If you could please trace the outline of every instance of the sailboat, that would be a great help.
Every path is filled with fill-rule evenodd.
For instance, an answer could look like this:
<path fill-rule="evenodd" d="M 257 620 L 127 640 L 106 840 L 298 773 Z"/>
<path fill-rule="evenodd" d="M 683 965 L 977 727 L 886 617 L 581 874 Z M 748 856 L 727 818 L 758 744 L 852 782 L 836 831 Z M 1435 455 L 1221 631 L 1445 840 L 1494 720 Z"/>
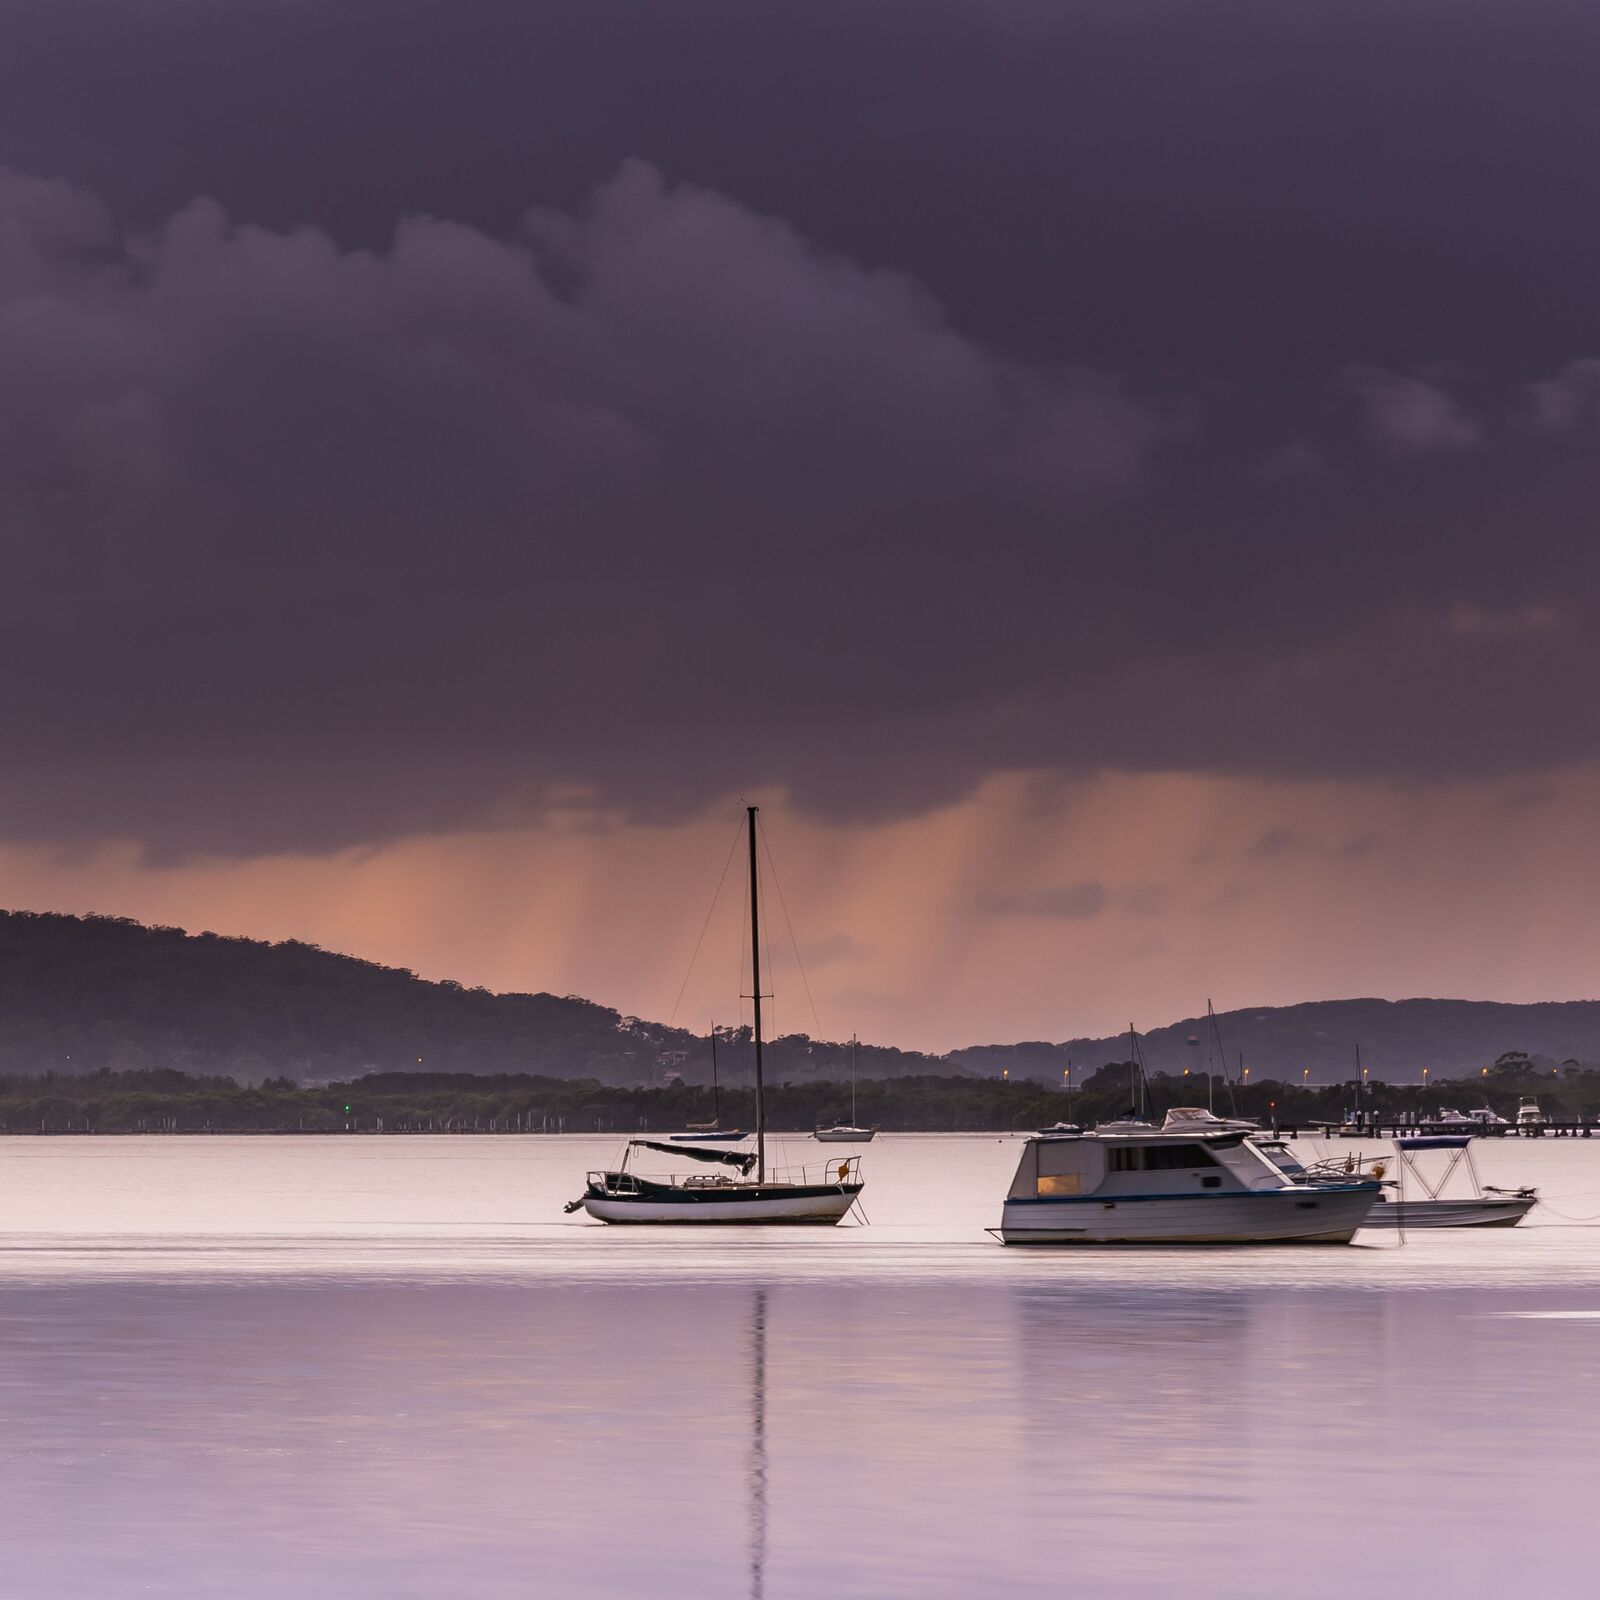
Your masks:
<path fill-rule="evenodd" d="M 848 1156 L 813 1168 L 768 1169 L 766 1147 L 763 1059 L 760 921 L 756 806 L 747 806 L 749 864 L 755 1092 L 755 1151 L 745 1152 L 639 1139 L 629 1140 L 618 1169 L 588 1172 L 585 1193 L 564 1208 L 569 1212 L 581 1209 L 599 1221 L 623 1224 L 837 1224 L 848 1213 L 864 1186 L 857 1156 Z M 634 1157 L 643 1150 L 721 1170 L 642 1172 Z"/>
<path fill-rule="evenodd" d="M 837 1125 L 825 1128 L 820 1127 L 815 1130 L 814 1137 L 819 1142 L 861 1143 L 870 1142 L 878 1131 L 877 1127 L 865 1128 L 856 1125 L 856 1096 L 857 1038 L 852 1034 L 851 1045 L 851 1112 L 849 1124 Z"/>
<path fill-rule="evenodd" d="M 717 1059 L 717 1044 L 718 1026 L 713 1024 L 710 1035 L 713 1100 L 713 1120 L 708 1123 L 688 1123 L 688 1132 L 668 1136 L 676 1143 L 725 1142 L 740 1142 L 747 1136 L 740 1130 L 722 1130 L 720 1111 L 720 1095 Z"/>

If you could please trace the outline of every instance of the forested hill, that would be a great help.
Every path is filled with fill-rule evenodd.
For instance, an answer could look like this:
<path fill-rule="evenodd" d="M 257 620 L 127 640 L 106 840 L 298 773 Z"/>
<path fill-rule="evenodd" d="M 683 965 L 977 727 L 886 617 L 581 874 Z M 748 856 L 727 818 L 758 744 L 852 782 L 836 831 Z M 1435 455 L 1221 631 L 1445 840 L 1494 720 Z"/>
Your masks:
<path fill-rule="evenodd" d="M 1229 1074 L 1238 1077 L 1242 1063 L 1256 1080 L 1267 1077 L 1298 1084 L 1304 1071 L 1312 1084 L 1348 1081 L 1357 1075 L 1357 1054 L 1373 1078 L 1407 1082 L 1429 1067 L 1432 1076 L 1469 1074 L 1512 1052 L 1525 1053 L 1547 1069 L 1573 1063 L 1590 1068 L 1600 1063 L 1600 1001 L 1568 1001 L 1525 1004 L 1424 998 L 1395 1001 L 1362 998 L 1220 1012 L 1214 1039 L 1209 1021 L 1200 1015 L 1140 1033 L 1140 1051 L 1150 1073 L 1205 1073 L 1209 1057 L 1219 1072 L 1224 1057 Z M 980 1047 L 954 1052 L 949 1061 L 969 1071 L 1058 1078 L 1068 1057 L 1075 1073 L 1129 1057 L 1128 1035 L 1004 1047 Z"/>
<path fill-rule="evenodd" d="M 348 1079 L 375 1072 L 525 1073 L 622 1085 L 664 1081 L 669 1072 L 702 1083 L 711 1075 L 708 1041 L 571 996 L 491 993 L 291 942 L 277 944 L 139 924 L 127 919 L 0 912 L 0 1075 L 170 1068 L 239 1078 Z M 1510 1051 L 1526 1052 L 1542 1067 L 1600 1063 L 1600 1001 L 1521 1005 L 1449 1000 L 1359 999 L 1227 1012 L 1218 1017 L 1223 1051 L 1234 1074 L 1241 1054 L 1253 1077 L 1328 1084 L 1353 1077 L 1357 1044 L 1375 1079 L 1411 1080 L 1426 1065 L 1437 1075 L 1472 1072 Z M 1128 1055 L 1127 1036 L 967 1048 L 939 1057 L 877 1045 L 861 1047 L 859 1068 L 865 1079 L 934 1074 L 1027 1078 L 1058 1084 L 1070 1057 L 1076 1081 Z M 848 1047 L 795 1035 L 771 1043 L 771 1081 L 838 1080 L 848 1075 Z M 1191 1018 L 1141 1035 L 1143 1055 L 1152 1074 L 1206 1070 L 1209 1036 L 1204 1018 Z M 726 1040 L 719 1060 L 724 1083 L 748 1082 L 748 1038 Z"/>
<path fill-rule="evenodd" d="M 80 1074 L 96 1070 L 170 1067 L 249 1079 L 350 1077 L 377 1070 L 530 1072 L 561 1076 L 608 1070 L 620 1078 L 638 1051 L 653 1061 L 660 1044 L 635 1034 L 614 1011 L 582 999 L 544 994 L 495 994 L 291 942 L 277 944 L 138 924 L 126 919 L 0 912 L 0 1072 Z"/>

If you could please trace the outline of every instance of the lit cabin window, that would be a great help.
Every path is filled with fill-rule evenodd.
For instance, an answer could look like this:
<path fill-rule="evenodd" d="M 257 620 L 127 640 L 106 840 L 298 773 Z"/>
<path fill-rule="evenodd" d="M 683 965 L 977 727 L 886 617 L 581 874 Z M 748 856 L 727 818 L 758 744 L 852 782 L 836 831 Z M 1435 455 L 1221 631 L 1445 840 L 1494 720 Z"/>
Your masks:
<path fill-rule="evenodd" d="M 1077 1195 L 1082 1192 L 1080 1175 L 1076 1173 L 1040 1175 L 1037 1180 L 1037 1193 L 1042 1196 Z"/>

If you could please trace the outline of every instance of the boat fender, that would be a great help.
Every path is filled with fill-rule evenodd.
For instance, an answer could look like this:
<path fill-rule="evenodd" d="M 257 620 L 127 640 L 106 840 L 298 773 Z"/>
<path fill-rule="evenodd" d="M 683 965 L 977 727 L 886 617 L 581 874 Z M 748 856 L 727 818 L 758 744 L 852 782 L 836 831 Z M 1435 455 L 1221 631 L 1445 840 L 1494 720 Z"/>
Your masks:
<path fill-rule="evenodd" d="M 1382 1161 L 1373 1162 L 1370 1172 L 1371 1177 L 1380 1181 L 1384 1178 L 1386 1173 L 1387 1163 Z"/>

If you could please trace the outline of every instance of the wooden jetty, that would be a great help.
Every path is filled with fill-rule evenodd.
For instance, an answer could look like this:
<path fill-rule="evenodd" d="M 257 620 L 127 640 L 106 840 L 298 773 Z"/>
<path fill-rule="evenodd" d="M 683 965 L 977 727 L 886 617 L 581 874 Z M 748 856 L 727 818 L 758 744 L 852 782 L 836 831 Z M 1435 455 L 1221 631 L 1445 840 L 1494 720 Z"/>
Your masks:
<path fill-rule="evenodd" d="M 1596 1120 L 1562 1121 L 1520 1125 L 1511 1122 L 1470 1126 L 1427 1119 L 1412 1119 L 1369 1113 L 1354 1121 L 1309 1120 L 1303 1123 L 1275 1122 L 1274 1129 L 1280 1136 L 1294 1138 L 1305 1133 L 1330 1138 L 1395 1138 L 1419 1135 L 1468 1134 L 1475 1138 L 1514 1138 L 1565 1137 L 1590 1138 L 1600 1125 Z"/>

